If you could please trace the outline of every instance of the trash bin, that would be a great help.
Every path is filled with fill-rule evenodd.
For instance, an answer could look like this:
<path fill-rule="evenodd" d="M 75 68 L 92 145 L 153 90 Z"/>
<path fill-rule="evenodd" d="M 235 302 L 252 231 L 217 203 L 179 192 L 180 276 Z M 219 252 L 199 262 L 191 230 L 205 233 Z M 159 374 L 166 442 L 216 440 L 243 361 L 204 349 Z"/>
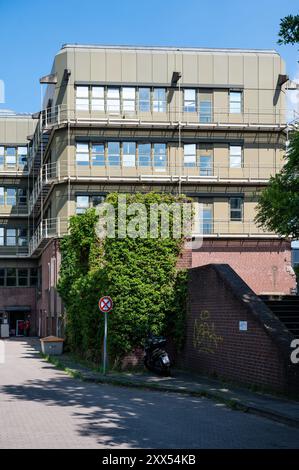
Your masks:
<path fill-rule="evenodd" d="M 46 355 L 61 355 L 63 351 L 63 345 L 64 339 L 58 337 L 52 336 L 47 336 L 49 337 L 41 338 L 41 346 L 42 352 Z"/>

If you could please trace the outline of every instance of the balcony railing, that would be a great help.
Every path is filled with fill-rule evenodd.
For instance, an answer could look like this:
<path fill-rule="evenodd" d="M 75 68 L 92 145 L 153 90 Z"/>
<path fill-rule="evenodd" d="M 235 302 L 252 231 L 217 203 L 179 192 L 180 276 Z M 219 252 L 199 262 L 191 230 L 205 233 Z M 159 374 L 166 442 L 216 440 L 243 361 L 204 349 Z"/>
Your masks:
<path fill-rule="evenodd" d="M 215 220 L 211 220 L 207 223 L 203 223 L 201 231 L 194 230 L 193 234 L 196 239 L 200 237 L 205 238 L 277 238 L 279 237 L 272 232 L 268 232 L 256 226 L 255 222 L 252 220 L 234 221 L 217 219 Z M 29 255 L 31 255 L 43 248 L 48 241 L 53 238 L 59 238 L 69 233 L 69 218 L 59 218 L 44 219 L 39 225 L 29 243 Z"/>
<path fill-rule="evenodd" d="M 165 167 L 141 166 L 135 166 L 129 167 L 123 166 L 117 166 L 79 165 L 75 163 L 57 162 L 43 165 L 40 170 L 31 194 L 29 201 L 29 210 L 31 211 L 39 198 L 42 190 L 45 197 L 46 190 L 51 184 L 70 180 L 77 181 L 92 181 L 97 182 L 104 181 L 111 182 L 115 181 L 132 182 L 181 182 L 187 184 L 202 182 L 203 183 L 221 183 L 229 182 L 236 183 L 241 182 L 257 184 L 267 182 L 271 176 L 273 176 L 281 170 L 282 165 L 270 166 L 243 165 L 241 168 L 232 168 L 228 165 L 215 164 L 210 166 L 200 166 L 200 164 L 192 166 L 184 166 L 166 165 Z"/>
<path fill-rule="evenodd" d="M 174 107 L 168 103 L 162 113 L 152 110 L 148 112 L 143 112 L 138 109 L 130 111 L 125 110 L 85 111 L 75 109 L 64 105 L 60 105 L 41 111 L 38 117 L 38 121 L 31 145 L 29 156 L 29 170 L 31 170 L 35 156 L 44 150 L 46 145 L 45 134 L 54 127 L 69 123 L 72 125 L 131 127 L 175 128 L 206 129 L 222 128 L 239 129 L 248 128 L 269 129 L 284 128 L 289 119 L 294 119 L 293 112 L 278 108 L 244 108 L 241 113 L 230 113 L 228 107 L 224 108 L 219 108 L 213 107 L 210 113 L 202 115 L 199 111 L 186 111 L 184 106 L 178 107 Z"/>

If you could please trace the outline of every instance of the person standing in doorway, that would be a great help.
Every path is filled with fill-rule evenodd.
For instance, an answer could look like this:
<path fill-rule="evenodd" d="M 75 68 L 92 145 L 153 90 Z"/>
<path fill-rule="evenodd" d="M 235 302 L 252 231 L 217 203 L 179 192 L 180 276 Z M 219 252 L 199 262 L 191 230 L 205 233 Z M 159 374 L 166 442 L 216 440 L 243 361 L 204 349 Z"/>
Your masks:
<path fill-rule="evenodd" d="M 27 336 L 28 338 L 30 331 L 30 318 L 28 317 L 25 323 L 25 327 L 24 330 L 25 336 Z"/>

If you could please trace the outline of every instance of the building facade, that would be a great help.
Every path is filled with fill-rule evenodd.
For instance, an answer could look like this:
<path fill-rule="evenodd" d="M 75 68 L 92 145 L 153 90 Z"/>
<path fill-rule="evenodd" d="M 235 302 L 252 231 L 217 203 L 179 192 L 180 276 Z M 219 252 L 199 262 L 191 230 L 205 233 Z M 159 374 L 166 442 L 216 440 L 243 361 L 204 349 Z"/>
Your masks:
<path fill-rule="evenodd" d="M 31 334 L 63 334 L 63 307 L 56 290 L 60 261 L 59 238 L 68 232 L 68 217 L 101 203 L 109 192 L 127 193 L 155 191 L 187 194 L 202 207 L 201 228 L 204 243 L 188 257 L 193 267 L 211 263 L 228 263 L 256 293 L 289 293 L 295 287 L 295 278 L 291 266 L 291 249 L 289 241 L 264 231 L 254 223 L 255 209 L 259 193 L 282 167 L 286 138 L 285 88 L 287 80 L 283 61 L 276 51 L 146 47 L 132 47 L 64 45 L 55 57 L 51 72 L 40 80 L 44 89 L 44 110 L 32 116 L 0 116 L 0 159 L 2 182 L 0 189 L 0 208 L 1 212 L 0 243 L 1 266 L 0 309 L 3 318 L 9 318 L 11 332 L 16 333 L 18 319 L 31 315 Z"/>

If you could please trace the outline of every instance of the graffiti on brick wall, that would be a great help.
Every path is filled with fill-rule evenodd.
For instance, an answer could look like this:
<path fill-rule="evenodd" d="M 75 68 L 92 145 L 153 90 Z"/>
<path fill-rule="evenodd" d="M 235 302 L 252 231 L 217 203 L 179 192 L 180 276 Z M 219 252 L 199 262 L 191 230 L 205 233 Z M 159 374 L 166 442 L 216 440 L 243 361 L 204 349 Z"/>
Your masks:
<path fill-rule="evenodd" d="M 214 323 L 210 319 L 210 314 L 208 310 L 202 310 L 199 316 L 200 317 L 195 319 L 194 323 L 193 336 L 193 344 L 194 348 L 201 352 L 210 353 L 214 353 L 218 347 L 219 343 L 223 341 L 222 337 L 216 334 L 215 329 Z"/>

